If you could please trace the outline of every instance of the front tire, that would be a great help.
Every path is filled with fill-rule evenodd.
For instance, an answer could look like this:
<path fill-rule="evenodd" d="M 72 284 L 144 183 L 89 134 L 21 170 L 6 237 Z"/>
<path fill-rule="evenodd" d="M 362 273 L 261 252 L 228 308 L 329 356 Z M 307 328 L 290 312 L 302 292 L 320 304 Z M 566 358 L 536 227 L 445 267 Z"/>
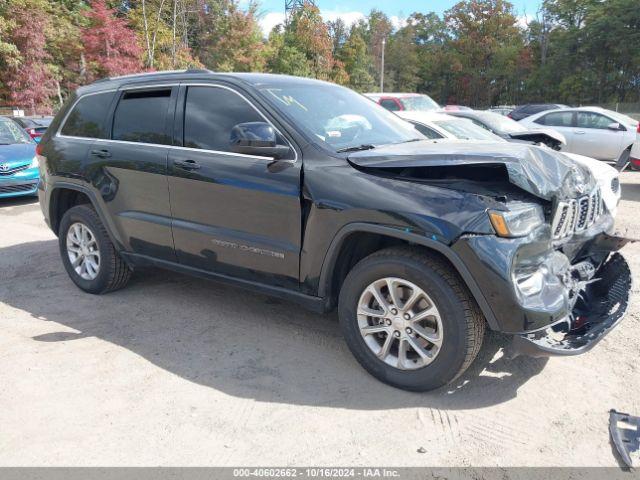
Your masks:
<path fill-rule="evenodd" d="M 340 292 L 339 305 L 340 324 L 348 346 L 360 364 L 377 379 L 398 388 L 415 391 L 426 391 L 438 388 L 454 380 L 468 368 L 480 350 L 485 328 L 485 320 L 466 286 L 449 264 L 435 255 L 416 248 L 399 247 L 382 250 L 363 259 L 349 272 Z"/>
<path fill-rule="evenodd" d="M 79 205 L 71 208 L 65 213 L 61 221 L 59 231 L 59 248 L 63 264 L 72 281 L 81 289 L 88 293 L 101 294 L 116 290 L 125 286 L 131 275 L 132 271 L 119 255 L 111 241 L 104 226 L 96 212 L 90 205 Z"/>

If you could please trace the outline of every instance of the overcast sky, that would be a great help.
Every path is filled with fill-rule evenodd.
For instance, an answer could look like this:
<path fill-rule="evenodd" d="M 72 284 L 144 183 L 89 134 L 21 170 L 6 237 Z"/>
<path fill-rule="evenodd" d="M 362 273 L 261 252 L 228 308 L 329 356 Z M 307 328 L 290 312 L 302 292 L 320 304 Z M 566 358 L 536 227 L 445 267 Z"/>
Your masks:
<path fill-rule="evenodd" d="M 458 3 L 454 0 L 321 0 L 315 0 L 326 20 L 334 20 L 338 17 L 342 17 L 345 22 L 351 23 L 361 17 L 373 8 L 380 9 L 390 16 L 395 23 L 399 23 L 404 18 L 415 11 L 426 12 L 433 11 L 440 14 Z M 262 13 L 261 24 L 263 31 L 267 33 L 277 24 L 282 22 L 284 18 L 284 0 L 262 0 L 260 4 Z M 533 16 L 540 4 L 540 0 L 512 0 L 518 17 Z"/>

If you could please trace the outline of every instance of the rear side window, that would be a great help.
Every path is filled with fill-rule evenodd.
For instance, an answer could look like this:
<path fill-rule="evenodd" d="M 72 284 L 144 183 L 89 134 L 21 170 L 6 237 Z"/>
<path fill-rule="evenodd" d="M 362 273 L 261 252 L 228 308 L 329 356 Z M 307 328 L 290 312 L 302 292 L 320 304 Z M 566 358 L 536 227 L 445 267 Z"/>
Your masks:
<path fill-rule="evenodd" d="M 414 126 L 416 130 L 429 139 L 439 139 L 443 138 L 443 136 L 434 130 L 422 124 L 415 122 L 411 122 Z"/>
<path fill-rule="evenodd" d="M 396 101 L 392 99 L 384 99 L 380 101 L 380 105 L 384 107 L 386 109 L 390 111 L 399 111 L 400 107 Z"/>
<path fill-rule="evenodd" d="M 573 112 L 553 112 L 555 113 L 550 113 L 539 118 L 534 122 L 540 124 L 549 126 L 566 127 L 572 127 Z"/>
<path fill-rule="evenodd" d="M 236 124 L 248 122 L 263 122 L 264 120 L 255 109 L 237 94 L 224 88 L 214 87 L 189 87 L 187 91 L 184 124 L 184 146 L 186 147 L 219 151 L 230 151 L 230 139 L 231 131 Z"/>
<path fill-rule="evenodd" d="M 107 132 L 105 126 L 105 121 L 107 113 L 115 92 L 108 92 L 106 93 L 94 94 L 83 97 L 77 102 L 68 116 L 60 132 L 62 135 L 89 138 L 107 138 Z"/>
<path fill-rule="evenodd" d="M 122 95 L 114 114 L 112 140 L 157 144 L 171 144 L 171 139 L 167 133 L 166 122 L 172 89 L 162 89 L 160 90 L 138 90 L 126 92 Z"/>

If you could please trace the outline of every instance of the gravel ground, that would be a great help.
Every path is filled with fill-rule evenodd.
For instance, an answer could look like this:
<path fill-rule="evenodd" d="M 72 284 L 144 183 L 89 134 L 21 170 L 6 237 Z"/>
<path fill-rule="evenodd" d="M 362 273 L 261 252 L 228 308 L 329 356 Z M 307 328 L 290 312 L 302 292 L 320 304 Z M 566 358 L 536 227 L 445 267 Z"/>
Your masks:
<path fill-rule="evenodd" d="M 70 282 L 59 260 L 56 239 L 44 224 L 37 202 L 0 200 L 0 465 L 194 465 L 513 466 L 618 466 L 607 432 L 609 408 L 640 414 L 639 336 L 640 314 L 637 299 L 624 322 L 593 351 L 575 358 L 505 360 L 501 353 L 507 337 L 489 333 L 481 353 L 468 372 L 451 387 L 427 394 L 410 394 L 381 384 L 365 373 L 356 363 L 342 341 L 334 314 L 325 317 L 303 311 L 294 305 L 203 280 L 157 270 L 137 271 L 128 288 L 105 296 L 84 295 Z M 623 173 L 623 195 L 617 224 L 639 239 L 640 173 Z M 637 283 L 640 267 L 640 243 L 624 247 Z"/>

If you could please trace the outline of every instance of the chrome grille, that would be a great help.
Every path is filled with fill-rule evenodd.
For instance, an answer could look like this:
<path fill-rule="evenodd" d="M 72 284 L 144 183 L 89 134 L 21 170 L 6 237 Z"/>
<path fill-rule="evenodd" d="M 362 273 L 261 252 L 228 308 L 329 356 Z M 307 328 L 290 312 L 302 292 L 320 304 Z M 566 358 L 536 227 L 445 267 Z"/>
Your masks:
<path fill-rule="evenodd" d="M 579 232 L 583 231 L 595 223 L 603 212 L 603 204 L 600 189 L 596 189 L 588 195 L 583 196 L 577 199 L 559 202 L 552 223 L 552 231 L 554 239 L 561 239 L 570 236 L 575 232 Z"/>

